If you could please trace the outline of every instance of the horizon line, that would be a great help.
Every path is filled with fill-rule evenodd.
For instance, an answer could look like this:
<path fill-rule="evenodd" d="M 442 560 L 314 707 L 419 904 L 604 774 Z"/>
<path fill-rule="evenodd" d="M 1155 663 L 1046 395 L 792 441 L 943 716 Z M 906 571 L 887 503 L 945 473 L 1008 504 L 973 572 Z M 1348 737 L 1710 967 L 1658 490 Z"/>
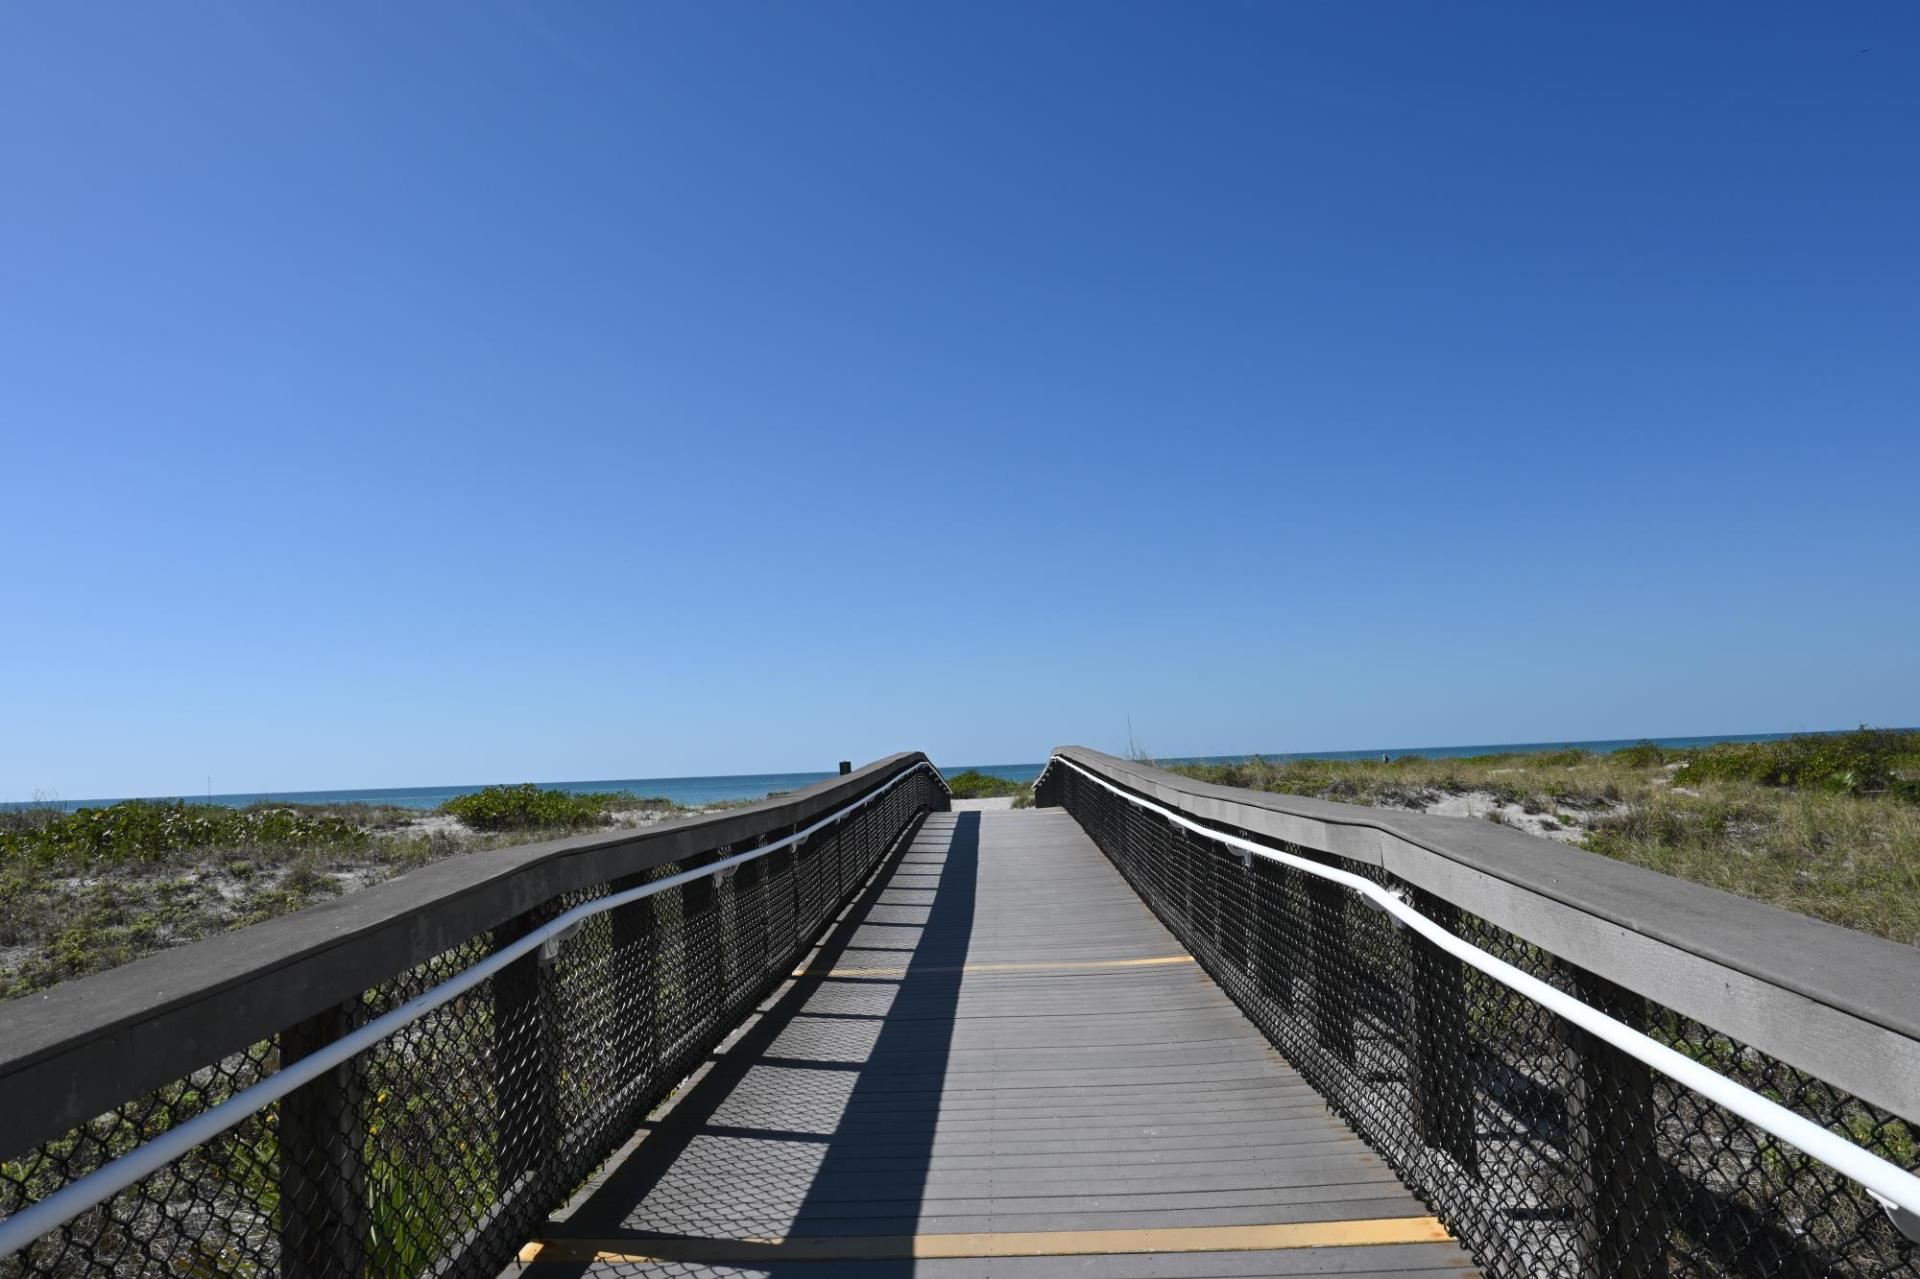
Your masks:
<path fill-rule="evenodd" d="M 1502 749 L 1569 748 L 1604 744 L 1701 740 L 1724 742 L 1835 734 L 1882 726 L 1862 724 L 1851 728 L 1803 729 L 1741 733 L 1707 733 L 1644 735 L 1633 737 L 1553 738 L 1530 741 L 1489 742 L 1397 747 L 1329 748 L 1288 751 L 1253 751 L 1171 755 L 1143 754 L 1146 763 L 1162 760 L 1170 763 L 1265 758 L 1302 759 L 1381 755 L 1393 757 L 1427 751 L 1485 751 L 1492 754 Z M 12 810 L 42 804 L 76 807 L 140 801 L 208 802 L 253 797 L 261 800 L 306 795 L 394 793 L 448 790 L 476 790 L 491 786 L 520 785 L 529 783 L 488 781 L 372 786 L 344 786 L 186 793 L 179 792 L 66 799 L 56 794 L 0 801 L 0 809 Z M 834 776 L 834 769 L 793 769 L 723 774 L 695 774 L 560 780 L 530 783 L 544 789 L 565 789 L 625 782 L 677 783 L 760 778 Z M 1045 757 L 1039 760 L 964 765 L 954 770 L 1034 767 L 1045 763 Z M 1915 727 L 1887 726 L 1887 731 L 1917 731 Z"/>

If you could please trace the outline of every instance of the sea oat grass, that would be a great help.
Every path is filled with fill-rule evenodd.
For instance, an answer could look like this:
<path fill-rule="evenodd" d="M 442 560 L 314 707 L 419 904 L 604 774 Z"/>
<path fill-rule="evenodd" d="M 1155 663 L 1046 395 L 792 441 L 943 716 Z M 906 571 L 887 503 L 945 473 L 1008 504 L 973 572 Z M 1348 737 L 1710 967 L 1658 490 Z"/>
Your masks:
<path fill-rule="evenodd" d="M 1624 814 L 1600 821 L 1585 842 L 1593 851 L 1828 921 L 1911 944 L 1920 944 L 1920 807 L 1901 798 L 1783 790 L 1745 782 L 1722 781 L 1656 793 Z"/>
<path fill-rule="evenodd" d="M 1920 732 L 1866 730 L 1678 751 L 1646 743 L 1609 754 L 1568 751 L 1445 759 L 1250 761 L 1209 765 L 1175 765 L 1173 770 L 1209 782 L 1384 807 L 1432 810 L 1451 797 L 1480 796 L 1496 807 L 1485 816 L 1512 824 L 1514 812 L 1539 815 L 1543 830 L 1573 833 L 1591 851 L 1908 944 L 1920 944 Z"/>

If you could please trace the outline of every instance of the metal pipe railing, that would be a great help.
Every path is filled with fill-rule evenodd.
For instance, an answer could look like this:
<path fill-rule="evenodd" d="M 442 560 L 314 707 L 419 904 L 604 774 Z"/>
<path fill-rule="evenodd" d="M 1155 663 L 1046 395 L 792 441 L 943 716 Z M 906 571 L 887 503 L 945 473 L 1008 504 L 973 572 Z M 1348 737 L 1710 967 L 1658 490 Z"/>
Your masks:
<path fill-rule="evenodd" d="M 1351 890 L 1440 949 L 1543 1008 L 1772 1135 L 1862 1186 L 1881 1206 L 1906 1238 L 1920 1242 L 1920 1178 L 1842 1137 L 1453 934 L 1426 917 L 1395 892 L 1364 877 L 1206 826 L 1179 812 L 1125 790 L 1070 759 L 1055 754 L 1047 766 L 1063 765 L 1122 799 L 1209 840 Z M 1036 792 L 1046 779 L 1045 769 L 1034 785 Z"/>
<path fill-rule="evenodd" d="M 923 760 L 900 772 L 883 785 L 801 829 L 744 852 L 576 906 L 360 1028 L 295 1061 L 208 1110 L 145 1143 L 0 1222 L 0 1258 L 6 1258 L 242 1122 L 480 985 L 531 953 L 564 938 L 590 918 L 668 890 L 706 878 L 717 878 L 737 867 L 799 843 L 891 792 L 897 785 L 925 770 L 939 780 L 938 770 Z"/>

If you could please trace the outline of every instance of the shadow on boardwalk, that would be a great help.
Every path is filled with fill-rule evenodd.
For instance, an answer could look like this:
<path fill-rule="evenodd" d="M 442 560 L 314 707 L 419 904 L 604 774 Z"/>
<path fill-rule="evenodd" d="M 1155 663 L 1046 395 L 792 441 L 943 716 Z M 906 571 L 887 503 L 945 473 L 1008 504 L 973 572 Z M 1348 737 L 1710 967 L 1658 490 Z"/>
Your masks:
<path fill-rule="evenodd" d="M 833 930 L 808 967 L 601 1185 L 569 1215 L 560 1233 L 576 1238 L 627 1239 L 638 1254 L 648 1241 L 914 1235 L 921 1219 L 963 975 L 973 931 L 980 848 L 978 811 L 931 815 Z M 579 1263 L 542 1263 L 528 1272 L 540 1276 L 629 1273 L 692 1275 L 735 1273 L 695 1263 L 612 1267 Z M 913 1275 L 917 1262 L 904 1259 L 832 1264 L 833 1273 L 881 1277 Z M 751 1274 L 819 1274 L 822 1263 L 769 1260 L 752 1265 Z"/>

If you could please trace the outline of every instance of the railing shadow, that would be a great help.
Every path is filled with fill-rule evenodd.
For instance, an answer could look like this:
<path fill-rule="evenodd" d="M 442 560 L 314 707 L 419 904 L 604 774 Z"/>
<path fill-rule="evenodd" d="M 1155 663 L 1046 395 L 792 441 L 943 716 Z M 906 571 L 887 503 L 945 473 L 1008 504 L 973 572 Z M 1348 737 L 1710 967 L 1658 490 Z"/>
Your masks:
<path fill-rule="evenodd" d="M 972 931 L 979 866 L 979 813 L 931 814 L 878 874 L 798 979 L 596 1189 L 574 1207 L 550 1237 L 604 1241 L 610 1253 L 724 1252 L 728 1240 L 912 1236 L 924 1215 L 960 990 Z M 904 1258 L 838 1262 L 825 1267 L 835 1273 L 883 1279 L 914 1274 L 915 1262 Z M 592 1273 L 704 1275 L 709 1269 L 690 1256 L 670 1266 L 599 1264 Z M 822 1274 L 822 1264 L 762 1256 L 751 1263 L 755 1275 Z M 539 1276 L 582 1275 L 590 1269 L 583 1261 L 534 1267 Z"/>
<path fill-rule="evenodd" d="M 894 996 L 850 1091 L 836 1131 L 795 1218 L 790 1235 L 912 1236 L 927 1211 L 927 1192 L 963 974 L 971 939 L 978 877 L 980 813 L 965 812 L 931 818 L 929 827 L 952 824 L 928 907 Z M 868 1263 L 863 1275 L 913 1274 L 914 1262 Z M 899 869 L 916 884 L 927 878 L 929 849 Z M 925 888 L 902 888 L 894 896 L 923 895 Z"/>

